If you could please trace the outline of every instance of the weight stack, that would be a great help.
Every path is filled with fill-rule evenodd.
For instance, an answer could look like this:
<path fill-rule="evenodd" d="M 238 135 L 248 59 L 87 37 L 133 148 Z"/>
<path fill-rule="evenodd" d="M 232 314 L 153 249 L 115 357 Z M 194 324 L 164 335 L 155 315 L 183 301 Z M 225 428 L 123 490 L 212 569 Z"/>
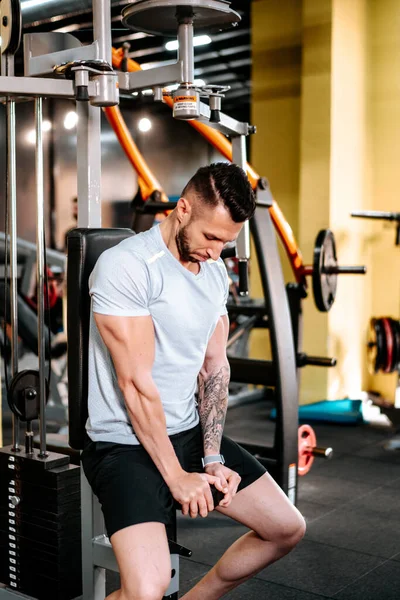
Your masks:
<path fill-rule="evenodd" d="M 15 453 L 10 447 L 0 448 L 0 581 L 11 589 L 41 600 L 72 600 L 82 594 L 81 557 L 80 468 L 69 464 L 69 457 L 49 452 L 46 459 L 39 458 L 36 450 L 35 455 L 28 455 L 23 452 Z"/>

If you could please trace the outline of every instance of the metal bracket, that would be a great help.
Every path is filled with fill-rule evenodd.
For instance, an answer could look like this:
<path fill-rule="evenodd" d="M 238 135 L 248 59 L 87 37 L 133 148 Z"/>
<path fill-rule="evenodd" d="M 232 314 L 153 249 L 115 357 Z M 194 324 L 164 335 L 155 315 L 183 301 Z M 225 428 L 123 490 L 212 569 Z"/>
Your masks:
<path fill-rule="evenodd" d="M 266 180 L 264 180 L 267 186 L 263 189 L 259 187 L 257 188 L 256 193 L 256 203 L 258 207 L 266 207 L 268 208 L 272 206 L 274 201 L 273 198 L 270 188 Z"/>
<path fill-rule="evenodd" d="M 183 65 L 182 61 L 178 61 L 177 63 L 161 67 L 156 67 L 147 71 L 125 72 L 118 72 L 118 80 L 120 91 L 124 91 L 131 92 L 154 87 L 174 84 L 182 81 L 183 73 L 182 74 Z"/>
<path fill-rule="evenodd" d="M 18 77 L 0 76 L 0 102 L 3 96 L 36 97 L 44 97 L 75 98 L 75 91 L 73 81 L 67 80 L 44 78 L 32 78 Z M 96 84 L 92 80 L 89 84 L 89 96 L 93 97 L 97 95 Z"/>
<path fill-rule="evenodd" d="M 55 66 L 65 63 L 80 60 L 95 60 L 99 58 L 99 50 L 97 41 L 87 46 L 82 46 L 80 42 L 72 35 L 63 33 L 49 32 L 51 33 L 36 33 L 24 35 L 24 72 L 27 77 L 43 76 L 53 74 Z"/>
<path fill-rule="evenodd" d="M 200 112 L 201 116 L 197 120 L 204 123 L 226 135 L 233 136 L 243 135 L 246 136 L 249 134 L 249 129 L 250 127 L 248 123 L 240 122 L 222 112 L 220 114 L 220 121 L 217 123 L 210 122 L 211 112 L 210 107 L 204 103 L 200 102 Z"/>

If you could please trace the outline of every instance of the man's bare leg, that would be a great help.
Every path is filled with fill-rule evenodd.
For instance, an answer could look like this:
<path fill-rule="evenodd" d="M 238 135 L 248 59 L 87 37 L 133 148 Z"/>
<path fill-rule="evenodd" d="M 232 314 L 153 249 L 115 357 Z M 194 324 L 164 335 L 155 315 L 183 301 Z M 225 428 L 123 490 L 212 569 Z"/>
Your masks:
<path fill-rule="evenodd" d="M 291 551 L 304 535 L 305 531 L 305 523 L 302 516 L 271 477 L 267 473 L 236 495 L 227 509 L 217 508 L 218 511 L 229 516 L 252 530 L 236 541 L 225 553 L 213 568 L 188 593 L 183 596 L 182 600 L 217 600 L 236 587 Z"/>
<path fill-rule="evenodd" d="M 142 600 L 143 598 L 155 600 L 161 600 L 170 583 L 171 577 L 171 566 L 168 542 L 165 527 L 162 523 L 150 522 L 131 526 L 121 530 L 114 534 L 110 539 L 118 564 L 121 580 L 121 589 L 114 592 L 108 596 L 105 600 Z"/>

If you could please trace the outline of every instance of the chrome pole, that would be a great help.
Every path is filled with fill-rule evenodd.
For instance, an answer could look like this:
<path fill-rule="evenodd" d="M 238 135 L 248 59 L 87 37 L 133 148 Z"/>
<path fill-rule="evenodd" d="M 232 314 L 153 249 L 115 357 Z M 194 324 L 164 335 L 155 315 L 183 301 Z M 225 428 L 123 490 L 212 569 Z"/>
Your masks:
<path fill-rule="evenodd" d="M 248 296 L 249 292 L 248 271 L 248 261 L 250 258 L 250 228 L 249 221 L 246 221 L 238 237 L 236 244 L 237 252 L 237 256 L 239 263 L 239 296 Z M 246 165 L 247 161 L 246 156 L 246 139 L 244 135 L 232 137 L 232 161 L 246 171 Z"/>
<path fill-rule="evenodd" d="M 43 148 L 42 126 L 43 114 L 43 99 L 38 97 L 35 101 L 36 150 L 35 155 L 36 185 L 37 211 L 36 238 L 37 248 L 37 288 L 38 310 L 38 345 L 40 397 L 40 412 L 39 419 L 40 441 L 40 450 L 39 457 L 44 458 L 47 456 L 46 449 L 46 416 L 45 412 L 46 406 L 45 354 L 45 348 L 46 340 L 44 328 L 45 308 L 44 288 L 45 280 L 45 242 L 44 219 L 44 171 Z"/>
<path fill-rule="evenodd" d="M 182 71 L 183 79 L 182 83 L 192 85 L 194 81 L 194 49 L 193 40 L 194 36 L 193 29 L 193 21 L 188 22 L 183 22 L 179 23 L 178 31 L 179 51 L 179 60 L 181 60 L 183 64 Z"/>
<path fill-rule="evenodd" d="M 98 43 L 99 54 L 98 58 L 111 64 L 112 60 L 112 54 L 111 49 L 112 45 L 111 28 L 111 5 L 110 0 L 93 0 L 93 22 L 94 40 Z"/>
<path fill-rule="evenodd" d="M 11 343 L 11 372 L 13 378 L 18 372 L 18 321 L 17 298 L 17 272 L 18 268 L 17 261 L 17 201 L 16 192 L 17 188 L 16 177 L 16 131 L 15 102 L 12 98 L 7 98 L 6 108 L 7 116 L 7 195 L 9 210 L 9 218 L 8 229 L 10 244 L 10 273 Z M 13 414 L 12 427 L 13 451 L 19 451 L 19 418 Z M 10 55 L 5 55 L 4 62 L 7 76 L 14 76 L 14 57 Z"/>

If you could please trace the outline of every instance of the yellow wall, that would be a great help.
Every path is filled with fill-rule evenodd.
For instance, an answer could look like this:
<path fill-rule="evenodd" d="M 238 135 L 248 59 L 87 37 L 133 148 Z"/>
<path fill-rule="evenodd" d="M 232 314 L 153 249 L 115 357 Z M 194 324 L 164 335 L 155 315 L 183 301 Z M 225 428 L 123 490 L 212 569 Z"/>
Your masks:
<path fill-rule="evenodd" d="M 370 316 L 399 316 L 400 292 L 399 264 L 400 252 L 394 245 L 394 232 L 380 223 L 349 218 L 352 210 L 398 210 L 400 145 L 400 2 L 396 0 L 260 0 L 253 3 L 253 122 L 259 129 L 252 141 L 252 161 L 258 171 L 269 179 L 273 193 L 294 230 L 306 263 L 311 263 L 316 233 L 323 228 L 331 228 L 335 234 L 340 264 L 367 264 L 367 276 L 343 276 L 339 278 L 337 300 L 329 314 L 317 312 L 311 297 L 304 302 L 304 323 L 303 350 L 310 354 L 337 357 L 338 365 L 335 369 L 307 368 L 302 371 L 301 404 L 326 398 L 359 397 L 361 390 L 376 389 L 393 399 L 396 376 L 371 376 L 367 373 L 365 339 Z M 255 340 L 252 348 L 262 357 L 263 346 Z M 292 279 L 285 260 L 285 279 Z M 257 279 L 253 274 L 254 292 L 259 291 Z"/>
<path fill-rule="evenodd" d="M 331 0 L 303 0 L 303 43 L 300 145 L 300 190 L 298 206 L 299 218 L 299 232 L 298 241 L 306 263 L 311 263 L 316 236 L 319 230 L 327 228 L 329 224 L 331 108 L 330 104 L 331 90 Z M 315 307 L 310 290 L 309 298 L 303 303 L 304 316 L 303 327 L 303 350 L 311 355 L 328 356 L 328 320 L 326 315 L 318 312 Z M 300 403 L 312 402 L 327 398 L 328 371 L 324 368 L 308 367 L 302 370 L 300 393 Z M 309 285 L 311 289 L 311 279 Z"/>
<path fill-rule="evenodd" d="M 369 225 L 366 221 L 352 219 L 349 214 L 353 210 L 367 210 L 370 204 L 368 112 L 367 78 L 368 64 L 367 0 L 335 0 L 332 13 L 331 133 L 330 226 L 335 233 L 339 259 L 342 264 L 364 264 L 369 262 L 370 250 L 365 242 Z M 338 359 L 338 367 L 329 371 L 328 386 L 328 398 L 337 398 L 345 395 L 357 398 L 363 388 L 363 378 L 366 374 L 365 331 L 371 310 L 371 272 L 366 276 L 342 276 L 339 280 L 337 300 L 328 317 L 329 340 L 328 351 Z"/>
<path fill-rule="evenodd" d="M 370 166 L 373 182 L 370 209 L 399 212 L 400 202 L 400 69 L 400 2 L 396 0 L 369 0 L 369 23 L 370 67 L 368 76 L 370 117 L 369 127 L 372 137 Z M 394 226 L 380 221 L 371 223 L 368 243 L 371 253 L 371 277 L 373 289 L 371 315 L 400 317 L 400 248 L 394 246 L 395 232 Z M 397 376 L 380 374 L 366 379 L 368 387 L 379 391 L 390 399 L 393 399 Z"/>
<path fill-rule="evenodd" d="M 252 4 L 253 91 L 251 120 L 257 127 L 257 134 L 252 137 L 252 163 L 259 174 L 268 178 L 273 194 L 277 199 L 296 236 L 298 232 L 299 163 L 300 89 L 301 63 L 301 3 L 290 0 L 263 0 Z M 251 355 L 255 358 L 265 358 L 269 353 L 268 333 L 265 329 L 252 332 Z M 261 283 L 253 262 L 251 277 L 251 292 L 254 297 L 262 297 Z M 291 272 L 285 253 L 281 251 L 285 278 L 289 281 Z"/>

